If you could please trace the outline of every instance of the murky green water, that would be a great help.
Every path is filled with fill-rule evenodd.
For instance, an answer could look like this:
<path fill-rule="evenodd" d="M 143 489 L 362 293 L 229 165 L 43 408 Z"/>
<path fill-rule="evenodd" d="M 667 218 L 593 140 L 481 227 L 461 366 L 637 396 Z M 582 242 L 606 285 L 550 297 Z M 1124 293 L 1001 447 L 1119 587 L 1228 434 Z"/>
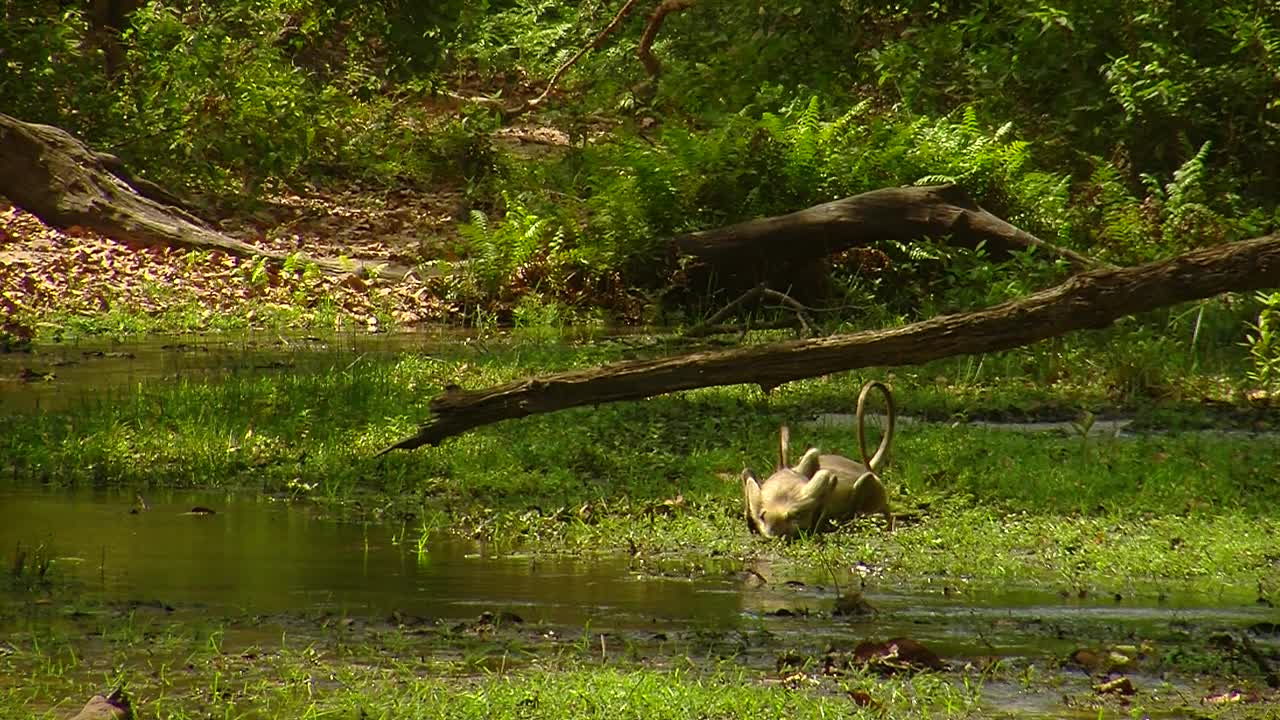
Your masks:
<path fill-rule="evenodd" d="M 128 389 L 143 381 L 189 377 L 213 377 L 284 372 L 297 368 L 327 367 L 345 360 L 410 351 L 427 352 L 467 340 L 470 334 L 452 328 L 419 332 L 388 334 L 352 334 L 318 337 L 256 333 L 242 336 L 166 336 L 120 343 L 99 339 L 39 345 L 30 352 L 0 354 L 0 406 L 7 410 L 60 409 L 94 397 L 107 390 Z"/>
<path fill-rule="evenodd" d="M 514 629 L 505 638 L 553 651 L 558 643 L 586 643 L 602 655 L 625 648 L 652 657 L 723 658 L 766 672 L 778 672 L 780 657 L 799 658 L 812 671 L 833 647 L 847 654 L 862 641 L 904 637 L 918 641 L 955 668 L 998 660 L 1013 667 L 1050 667 L 1052 692 L 1032 691 L 1007 678 L 983 683 L 984 706 L 1005 716 L 1062 716 L 1062 697 L 1091 698 L 1095 679 L 1067 661 L 1078 650 L 1140 645 L 1143 660 L 1127 674 L 1143 687 L 1174 687 L 1194 697 L 1210 691 L 1158 673 L 1170 652 L 1202 652 L 1215 632 L 1249 636 L 1267 653 L 1280 653 L 1276 610 L 1255 604 L 1238 588 L 1218 594 L 1136 591 L 1131 596 L 1066 596 L 1041 588 L 973 588 L 942 579 L 903 588 L 872 581 L 863 594 L 876 613 L 857 617 L 833 616 L 835 593 L 827 579 L 799 578 L 759 561 L 744 569 L 739 561 L 658 563 L 622 557 L 557 557 L 496 554 L 480 543 L 438 537 L 419 552 L 413 530 L 332 521 L 311 508 L 254 496 L 183 492 L 151 493 L 146 511 L 131 513 L 136 497 L 119 491 L 0 488 L 0 556 L 10 568 L 16 547 L 51 557 L 53 615 L 31 613 L 31 601 L 46 590 L 0 592 L 0 637 L 29 637 L 47 622 L 74 633 L 98 601 L 136 607 L 127 614 L 143 624 L 156 620 L 188 626 L 229 621 L 223 648 L 249 649 L 308 633 L 306 620 L 338 617 L 442 628 L 467 628 L 489 612 Z M 504 654 L 492 660 L 507 669 L 530 660 Z M 443 642 L 432 653 L 462 652 Z M 196 506 L 215 511 L 211 514 L 191 514 Z"/>
<path fill-rule="evenodd" d="M 116 492 L 0 490 L 0 544 L 10 558 L 18 542 L 29 548 L 43 544 L 55 559 L 50 574 L 74 579 L 87 595 L 102 600 L 156 601 L 179 608 L 198 606 L 218 610 L 263 613 L 331 610 L 360 616 L 395 611 L 439 618 L 473 617 L 487 610 L 508 610 L 530 621 L 577 624 L 606 616 L 612 624 L 643 624 L 655 618 L 731 623 L 741 608 L 732 575 L 694 583 L 682 577 L 651 576 L 633 572 L 626 562 L 487 555 L 484 545 L 442 538 L 419 551 L 414 529 L 334 522 L 311 510 L 265 499 L 188 492 L 147 495 L 148 510 L 133 514 L 134 495 Z M 213 514 L 190 514 L 192 507 L 212 508 Z"/>
<path fill-rule="evenodd" d="M 135 513 L 135 495 L 118 491 L 0 489 L 0 547 L 8 565 L 20 544 L 32 557 L 40 544 L 53 560 L 50 577 L 72 581 L 86 599 L 159 603 L 183 610 L 262 613 L 331 611 L 352 615 L 384 615 L 393 611 L 431 618 L 473 618 L 483 612 L 512 611 L 528 622 L 618 628 L 769 625 L 776 632 L 814 633 L 813 617 L 828 617 L 834 603 L 835 589 L 758 564 L 746 573 L 733 561 L 641 565 L 630 558 L 496 555 L 480 543 L 439 537 L 419 551 L 414 529 L 335 522 L 309 508 L 263 498 L 192 492 L 149 494 L 147 510 Z M 959 654 L 1020 654 L 1045 651 L 1048 644 L 1066 649 L 1100 630 L 1160 637 L 1190 627 L 1240 628 L 1274 618 L 1275 610 L 1251 604 L 1246 594 L 1208 595 L 1138 593 L 1131 597 L 1065 597 L 1046 589 L 992 588 L 943 593 L 957 584 L 939 580 L 905 589 L 871 584 L 864 595 L 878 612 L 874 617 L 830 623 L 823 631 L 836 635 L 909 635 Z M 192 507 L 210 508 L 213 514 L 190 514 Z"/>
<path fill-rule="evenodd" d="M 438 536 L 419 549 L 416 528 L 334 521 L 312 507 L 254 495 L 180 491 L 149 492 L 142 512 L 132 491 L 7 486 L 0 482 L 0 571 L 8 573 L 20 547 L 30 560 L 50 556 L 51 600 L 64 618 L 97 602 L 136 604 L 168 620 L 280 615 L 272 621 L 234 625 L 246 646 L 296 629 L 284 616 L 407 617 L 423 621 L 473 621 L 484 613 L 514 613 L 531 636 L 621 632 L 629 643 L 649 643 L 655 655 L 701 652 L 772 670 L 782 651 L 818 658 L 830 647 L 850 649 L 865 639 L 913 638 L 951 662 L 983 662 L 978 658 L 1033 659 L 1062 670 L 1051 693 L 1027 694 L 1018 683 L 988 684 L 985 691 L 1004 712 L 1055 713 L 1062 693 L 1090 694 L 1090 676 L 1065 662 L 1078 649 L 1151 642 L 1151 653 L 1202 652 L 1215 631 L 1252 636 L 1263 651 L 1280 657 L 1280 639 L 1274 630 L 1280 611 L 1256 603 L 1253 588 L 1213 588 L 1204 584 L 1095 588 L 1089 596 L 1061 595 L 1056 587 L 974 587 L 954 578 L 922 578 L 905 587 L 872 577 L 863 590 L 874 615 L 833 617 L 836 593 L 829 577 L 798 576 L 787 566 L 723 559 L 698 562 L 608 557 L 533 556 L 498 552 L 480 543 Z M 34 354 L 0 355 L 0 411 L 63 407 L 152 379 L 303 371 L 381 353 L 427 351 L 463 340 L 460 336 L 411 334 L 318 340 L 302 338 L 211 341 L 170 338 L 118 347 L 103 344 L 46 346 Z M 12 626 L 22 627 L 32 600 L 47 590 L 0 590 L 0 638 Z M 848 569 L 835 570 L 843 586 L 859 583 Z M 23 371 L 55 373 L 51 379 L 21 378 Z M 1154 674 L 1142 680 L 1150 688 L 1170 681 Z M 547 627 L 568 628 L 567 633 L 545 633 Z"/>

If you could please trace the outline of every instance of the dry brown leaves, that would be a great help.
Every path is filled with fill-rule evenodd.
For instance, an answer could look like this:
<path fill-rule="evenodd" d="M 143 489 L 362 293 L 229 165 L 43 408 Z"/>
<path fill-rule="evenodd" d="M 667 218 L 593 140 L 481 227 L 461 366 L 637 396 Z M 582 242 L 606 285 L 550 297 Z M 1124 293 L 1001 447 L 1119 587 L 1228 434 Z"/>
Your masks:
<path fill-rule="evenodd" d="M 114 309 L 156 317 L 174 308 L 194 309 L 196 316 L 185 319 L 186 324 L 225 326 L 228 314 L 247 327 L 288 316 L 298 325 L 313 325 L 318 318 L 334 317 L 345 325 L 354 323 L 376 328 L 381 317 L 405 325 L 449 319 L 457 310 L 438 297 L 439 280 L 410 278 L 396 283 L 351 276 L 328 276 L 300 267 L 287 269 L 219 252 L 193 252 L 182 249 L 131 246 L 88 231 L 64 232 L 44 225 L 36 216 L 0 202 L 0 317 L 38 318 L 52 314 L 92 316 Z M 446 206 L 457 199 L 435 196 L 432 203 L 353 202 L 353 196 L 333 200 L 289 196 L 276 198 L 271 210 L 224 224 L 225 229 L 265 249 L 325 257 L 343 257 L 416 263 L 437 244 L 452 220 Z"/>

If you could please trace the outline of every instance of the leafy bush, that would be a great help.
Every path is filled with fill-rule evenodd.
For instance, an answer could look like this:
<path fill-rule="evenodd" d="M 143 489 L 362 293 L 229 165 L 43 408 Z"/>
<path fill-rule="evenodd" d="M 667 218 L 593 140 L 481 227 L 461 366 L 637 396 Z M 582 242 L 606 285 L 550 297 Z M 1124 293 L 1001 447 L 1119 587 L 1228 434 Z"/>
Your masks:
<path fill-rule="evenodd" d="M 88 26 L 79 10 L 72 8 L 54 10 L 39 0 L 10 0 L 0 11 L 0 106 L 8 113 L 29 121 L 61 125 L 71 131 L 82 133 L 99 125 L 106 113 L 108 87 L 97 52 L 83 40 L 88 33 Z"/>
<path fill-rule="evenodd" d="M 1258 293 L 1256 298 L 1261 307 L 1255 323 L 1250 324 L 1251 331 L 1248 335 L 1245 344 L 1248 349 L 1253 366 L 1248 375 L 1249 379 L 1265 392 L 1273 392 L 1280 388 L 1280 327 L 1280 292 Z"/>
<path fill-rule="evenodd" d="M 675 126 L 662 127 L 652 138 L 619 135 L 610 143 L 595 143 L 570 150 L 555 168 L 524 178 L 527 193 L 504 193 L 506 215 L 497 218 L 477 212 L 461 231 L 479 293 L 510 307 L 523 294 L 558 287 L 599 287 L 601 283 L 580 281 L 620 273 L 623 284 L 662 292 L 679 276 L 679 266 L 670 262 L 663 239 L 676 234 L 765 215 L 781 214 L 840 197 L 892 185 L 957 182 L 983 202 L 1028 229 L 1058 241 L 1068 238 L 1067 178 L 1035 170 L 1027 143 L 1013 139 L 1010 126 L 987 131 L 971 108 L 947 119 L 931 120 L 874 112 L 866 102 L 830 117 L 816 97 L 753 117 L 745 113 L 725 117 L 720 125 L 696 130 Z M 898 265 L 893 282 L 877 286 L 883 300 L 920 312 L 949 303 L 997 302 L 1048 281 L 1056 269 L 1036 273 L 1039 260 L 1024 260 L 997 272 L 978 256 L 938 245 L 927 258 L 894 243 L 882 248 Z M 978 294 L 949 296 L 945 289 L 968 283 Z M 575 306 L 590 297 L 559 295 Z M 994 273 L 1003 279 L 984 287 Z"/>
<path fill-rule="evenodd" d="M 390 90 L 389 78 L 434 67 L 443 53 L 444 30 L 460 22 L 465 4 L 457 1 L 415 9 L 392 0 L 374 4 L 229 0 L 192 6 L 151 1 L 133 13 L 122 37 L 128 56 L 115 77 L 107 77 L 100 52 L 85 41 L 89 31 L 83 11 L 71 8 L 54 17 L 42 3 L 21 3 L 13 22 L 0 26 L 6 73 L 0 73 L 0 99 L 8 111 L 26 119 L 64 126 L 100 148 L 113 151 L 164 185 L 187 185 L 221 194 L 239 194 L 265 184 L 329 177 L 358 176 L 381 181 L 483 176 L 494 169 L 486 132 L 493 124 L 425 114 Z M 406 78 L 404 88 L 411 94 L 430 90 L 430 84 Z M 387 55 L 388 46 L 401 54 Z"/>
<path fill-rule="evenodd" d="M 1253 3 L 1198 2 L 1156 5 L 1128 0 L 1105 3 L 1070 0 L 1051 7 L 1012 2 L 989 3 L 970 10 L 903 13 L 913 32 L 882 36 L 882 44 L 868 53 L 882 85 L 890 86 L 914 109 L 925 112 L 973 103 L 998 116 L 1014 118 L 1076 150 L 1106 156 L 1122 151 L 1135 172 L 1169 173 L 1209 141 L 1225 150 L 1224 167 L 1243 176 L 1253 192 L 1263 192 L 1280 178 L 1280 142 L 1269 128 L 1280 115 L 1280 101 L 1271 71 L 1280 61 L 1280 25 L 1275 14 L 1260 14 Z"/>
<path fill-rule="evenodd" d="M 206 3 L 149 2 L 134 14 L 123 39 L 129 55 L 118 75 L 107 78 L 82 10 L 36 0 L 13 0 L 0 23 L 0 104 L 22 117 L 66 126 L 165 183 L 233 195 L 277 184 L 353 178 L 412 185 L 443 179 L 460 186 L 478 214 L 460 230 L 470 276 L 433 282 L 475 322 L 508 321 L 538 300 L 572 315 L 595 302 L 631 319 L 681 279 L 680 262 L 667 256 L 663 238 L 893 185 L 951 182 L 961 185 L 989 210 L 1047 240 L 1126 264 L 1271 230 L 1280 216 L 1268 191 L 1280 178 L 1280 139 L 1270 131 L 1280 110 L 1273 74 L 1280 52 L 1278 21 L 1244 0 L 1179 5 L 1071 0 L 1054 7 L 999 1 L 978 6 L 920 0 L 887 4 L 798 0 L 762 5 L 745 14 L 738 0 L 705 0 L 668 17 L 654 48 L 665 69 L 654 95 L 634 92 L 645 74 L 633 57 L 645 14 L 638 11 L 570 70 L 548 112 L 527 119 L 559 125 L 573 139 L 568 152 L 545 161 L 511 162 L 491 142 L 501 119 L 485 105 L 463 106 L 432 94 L 444 84 L 478 92 L 530 92 L 612 18 L 616 4 L 510 0 L 429 3 L 290 0 L 222 0 Z M 997 301 L 1052 281 L 1057 270 L 1025 259 L 997 268 L 981 256 L 938 245 L 886 243 L 875 250 L 890 261 L 890 273 L 864 273 L 856 263 L 836 270 L 849 302 L 880 302 L 884 320 Z M 603 109 L 619 123 L 606 133 L 595 114 Z"/>

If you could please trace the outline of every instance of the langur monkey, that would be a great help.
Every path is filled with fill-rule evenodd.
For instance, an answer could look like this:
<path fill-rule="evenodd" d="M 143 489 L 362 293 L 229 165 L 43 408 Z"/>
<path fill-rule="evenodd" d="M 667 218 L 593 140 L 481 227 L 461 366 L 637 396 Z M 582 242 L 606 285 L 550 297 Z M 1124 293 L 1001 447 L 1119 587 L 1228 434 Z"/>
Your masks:
<path fill-rule="evenodd" d="M 856 431 L 862 462 L 857 462 L 841 455 L 823 454 L 816 448 L 810 448 L 796 465 L 788 467 L 789 431 L 785 425 L 780 428 L 777 469 L 762 484 L 748 468 L 743 470 L 744 515 L 749 529 L 767 537 L 792 537 L 803 532 L 817 532 L 833 522 L 867 514 L 882 514 L 892 529 L 893 521 L 884 486 L 877 473 L 883 468 L 895 429 L 896 409 L 889 387 L 874 380 L 863 385 L 858 398 L 856 413 Z M 887 426 L 875 454 L 868 457 L 865 433 L 865 403 L 871 389 L 877 389 L 884 395 L 887 411 Z"/>

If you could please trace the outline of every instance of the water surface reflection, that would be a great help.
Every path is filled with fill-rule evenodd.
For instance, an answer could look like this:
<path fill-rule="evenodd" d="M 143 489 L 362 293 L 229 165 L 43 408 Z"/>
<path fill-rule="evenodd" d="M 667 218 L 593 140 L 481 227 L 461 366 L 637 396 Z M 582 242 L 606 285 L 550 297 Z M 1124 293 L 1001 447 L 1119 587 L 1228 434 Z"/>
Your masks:
<path fill-rule="evenodd" d="M 473 617 L 486 610 L 504 609 L 533 621 L 578 624 L 607 616 L 611 625 L 647 623 L 656 619 L 732 622 L 741 611 L 736 579 L 724 572 L 697 580 L 635 572 L 626 559 L 487 555 L 481 544 L 441 537 L 418 552 L 415 533 L 383 525 L 334 522 L 308 509 L 260 498 L 197 492 L 169 492 L 147 496 L 148 510 L 132 513 L 134 494 L 117 491 L 44 491 L 0 490 L 0 507 L 7 521 L 0 526 L 0 547 L 45 545 L 56 557 L 52 572 L 76 579 L 90 596 L 101 599 L 156 601 L 179 606 L 202 605 L 212 609 L 266 613 L 299 610 L 332 610 L 356 614 L 383 613 L 393 610 L 432 617 Z M 210 507 L 214 514 L 191 514 L 192 507 Z"/>

